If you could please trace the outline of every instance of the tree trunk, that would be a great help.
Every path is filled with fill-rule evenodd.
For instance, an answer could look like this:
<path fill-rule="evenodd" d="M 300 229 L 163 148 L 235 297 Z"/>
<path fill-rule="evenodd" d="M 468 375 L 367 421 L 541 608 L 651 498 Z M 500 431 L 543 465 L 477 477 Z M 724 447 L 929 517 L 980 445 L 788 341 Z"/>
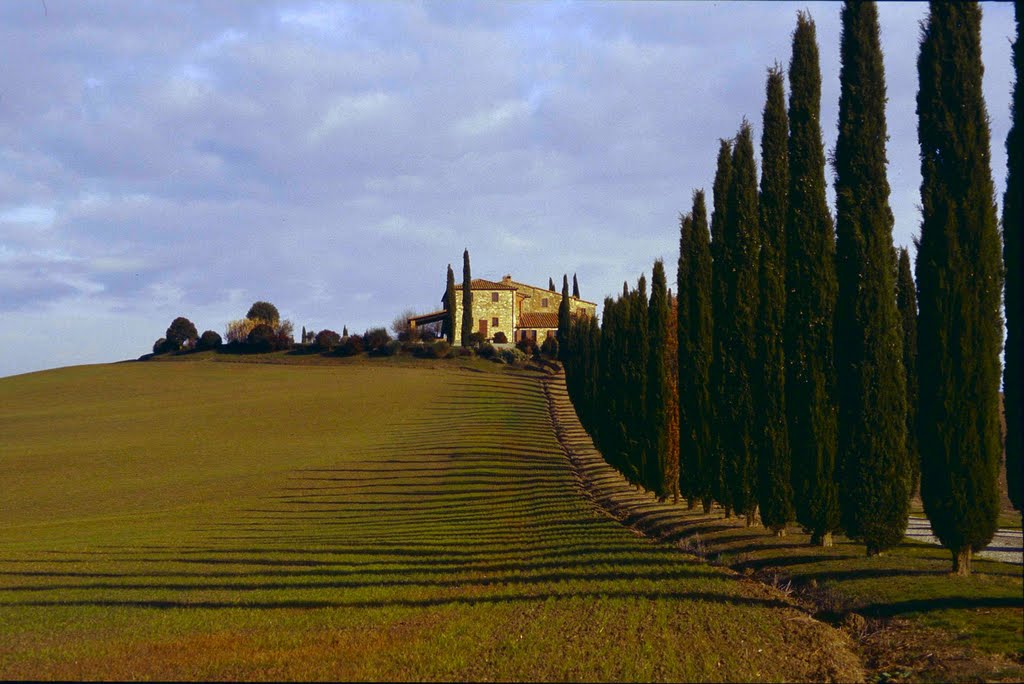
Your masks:
<path fill-rule="evenodd" d="M 786 530 L 784 526 L 780 528 L 776 528 L 772 530 L 774 537 L 786 537 Z"/>
<path fill-rule="evenodd" d="M 880 549 L 877 546 L 868 544 L 866 547 L 866 556 L 871 557 L 880 556 L 882 553 Z"/>
<path fill-rule="evenodd" d="M 754 511 L 751 511 L 746 514 L 745 518 L 746 522 L 746 527 L 753 527 L 755 519 L 755 515 Z"/>
<path fill-rule="evenodd" d="M 702 505 L 704 515 L 710 514 L 712 507 L 712 498 L 702 498 Z"/>
<path fill-rule="evenodd" d="M 724 517 L 727 519 L 732 517 L 733 515 L 733 511 L 731 506 L 726 504 L 725 508 Z"/>
<path fill-rule="evenodd" d="M 687 498 L 687 510 L 692 510 L 695 508 L 696 504 L 696 500 L 693 496 Z"/>
<path fill-rule="evenodd" d="M 972 551 L 969 546 L 959 550 L 952 550 L 953 562 L 953 574 L 960 577 L 968 577 L 971 573 L 971 565 Z"/>

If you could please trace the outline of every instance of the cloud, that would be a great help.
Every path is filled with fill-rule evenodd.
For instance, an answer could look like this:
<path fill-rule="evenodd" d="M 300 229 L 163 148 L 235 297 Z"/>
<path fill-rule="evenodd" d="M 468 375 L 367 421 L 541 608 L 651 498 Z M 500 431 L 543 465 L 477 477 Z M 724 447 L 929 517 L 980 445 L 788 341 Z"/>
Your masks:
<path fill-rule="evenodd" d="M 632 281 L 659 256 L 674 263 L 679 212 L 688 210 L 693 187 L 710 188 L 718 137 L 732 137 L 744 115 L 758 134 L 766 68 L 777 61 L 787 66 L 796 6 L 764 3 L 426 3 L 224 2 L 210 4 L 109 2 L 101 5 L 49 2 L 46 14 L 34 3 L 0 3 L 0 39 L 10 58 L 0 77 L 0 297 L 7 327 L 41 339 L 35 354 L 0 354 L 0 375 L 52 364 L 50 360 L 97 361 L 139 356 L 178 314 L 218 331 L 257 299 L 269 299 L 299 327 L 359 330 L 387 322 L 403 309 L 434 310 L 449 262 L 458 269 L 463 247 L 471 250 L 474 274 L 544 283 L 547 277 L 577 271 L 585 297 L 598 301 Z M 917 229 L 918 164 L 914 106 L 918 22 L 925 5 L 884 3 L 880 7 L 889 91 L 890 174 L 897 242 L 906 244 Z M 992 125 L 992 161 L 998 189 L 1004 186 L 1012 6 L 984 6 L 985 85 Z M 833 146 L 838 103 L 838 5 L 812 4 L 821 50 L 823 77 L 822 125 L 827 148 Z M 128 332 L 108 336 L 111 324 Z"/>

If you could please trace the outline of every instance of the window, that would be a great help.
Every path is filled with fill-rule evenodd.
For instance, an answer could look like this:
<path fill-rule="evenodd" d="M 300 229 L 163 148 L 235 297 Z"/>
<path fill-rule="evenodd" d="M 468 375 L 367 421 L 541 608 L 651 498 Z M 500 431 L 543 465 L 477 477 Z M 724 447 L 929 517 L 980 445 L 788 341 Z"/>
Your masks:
<path fill-rule="evenodd" d="M 530 330 L 531 338 L 535 342 L 537 338 L 537 330 Z"/>
<path fill-rule="evenodd" d="M 550 338 L 549 339 L 553 337 L 555 331 L 551 330 L 547 330 L 549 331 L 546 331 L 546 338 Z"/>
<path fill-rule="evenodd" d="M 499 300 L 499 293 L 497 292 L 492 292 L 491 295 L 491 301 L 494 302 L 498 302 Z"/>
<path fill-rule="evenodd" d="M 541 307 L 544 308 L 548 308 L 549 304 L 549 299 L 547 298 L 542 298 L 541 301 Z"/>
<path fill-rule="evenodd" d="M 497 317 L 493 317 L 492 320 L 492 326 L 496 328 L 497 327 L 499 326 L 499 318 Z"/>

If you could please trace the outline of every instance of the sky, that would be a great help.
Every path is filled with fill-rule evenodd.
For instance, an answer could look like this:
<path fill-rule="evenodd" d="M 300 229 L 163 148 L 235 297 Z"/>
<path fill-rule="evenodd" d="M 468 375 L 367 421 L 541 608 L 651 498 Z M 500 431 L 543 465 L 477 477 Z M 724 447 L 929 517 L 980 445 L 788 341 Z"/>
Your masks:
<path fill-rule="evenodd" d="M 131 359 L 147 353 L 177 315 L 220 333 L 256 300 L 270 300 L 296 328 L 359 331 L 388 324 L 402 312 L 438 310 L 449 262 L 460 280 L 462 250 L 469 248 L 473 277 L 514 279 L 539 285 L 577 273 L 583 298 L 600 303 L 664 258 L 671 284 L 678 255 L 678 215 L 689 210 L 694 188 L 710 191 L 719 138 L 732 138 L 746 116 L 759 146 L 766 70 L 776 62 L 788 67 L 797 11 L 806 7 L 816 22 L 822 69 L 822 130 L 826 151 L 835 146 L 839 90 L 839 3 L 305 2 L 11 0 L 0 4 L 0 38 L 5 60 L 0 85 L 0 377 L 54 367 Z M 919 162 L 915 110 L 919 32 L 926 4 L 882 3 L 879 9 L 888 91 L 889 173 L 895 244 L 910 246 L 919 229 Z M 1012 4 L 983 4 L 984 93 L 991 121 L 993 173 L 1000 207 L 1005 184 L 1014 22 Z"/>

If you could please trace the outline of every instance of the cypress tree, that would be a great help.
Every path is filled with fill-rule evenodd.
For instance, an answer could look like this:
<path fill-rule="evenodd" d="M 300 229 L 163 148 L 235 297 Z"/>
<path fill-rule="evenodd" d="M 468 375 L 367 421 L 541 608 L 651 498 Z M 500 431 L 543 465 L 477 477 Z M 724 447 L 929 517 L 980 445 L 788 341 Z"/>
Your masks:
<path fill-rule="evenodd" d="M 906 393 L 907 469 L 910 476 L 910 496 L 918 493 L 920 482 L 920 456 L 917 445 L 916 421 L 918 398 L 917 355 L 917 316 L 916 295 L 908 250 L 902 247 L 899 251 L 897 281 L 897 307 L 901 325 L 902 337 L 903 360 L 906 373 Z"/>
<path fill-rule="evenodd" d="M 688 508 L 692 509 L 700 492 L 698 481 L 699 465 L 695 443 L 695 426 L 691 423 L 695 417 L 692 402 L 693 395 L 691 364 L 692 355 L 690 331 L 692 324 L 692 298 L 690 294 L 692 275 L 693 218 L 691 213 L 680 217 L 679 257 L 677 264 L 677 291 L 679 295 L 676 307 L 677 360 L 676 365 L 678 375 L 676 385 L 679 401 L 679 474 L 678 490 L 687 498 Z"/>
<path fill-rule="evenodd" d="M 713 406 L 710 382 L 713 351 L 713 328 L 711 298 L 712 286 L 712 264 L 705 198 L 703 190 L 694 191 L 692 208 L 693 228 L 689 252 L 690 285 L 686 292 L 690 301 L 689 316 L 689 343 L 690 355 L 687 364 L 687 385 L 681 384 L 681 391 L 688 401 L 688 419 L 693 436 L 694 495 L 701 499 L 705 514 L 710 513 L 712 486 L 717 467 L 713 454 Z"/>
<path fill-rule="evenodd" d="M 886 91 L 876 3 L 846 1 L 841 12 L 839 132 L 835 154 L 837 245 L 836 358 L 841 519 L 848 537 L 864 541 L 869 557 L 902 541 L 909 513 L 910 475 L 906 460 L 906 384 L 891 262 L 893 217 L 889 204 L 889 185 L 887 179 L 885 103 Z"/>
<path fill-rule="evenodd" d="M 667 468 L 665 472 L 665 487 L 673 495 L 673 503 L 678 503 L 680 495 L 680 401 L 678 381 L 679 377 L 678 358 L 678 318 L 677 314 L 678 302 L 670 289 L 668 293 L 668 308 L 665 331 L 665 343 L 662 353 L 666 370 L 666 390 L 665 407 L 667 436 L 666 440 Z M 693 508 L 692 498 L 689 507 Z"/>
<path fill-rule="evenodd" d="M 916 264 L 918 299 L 919 447 L 922 455 L 921 496 L 935 536 L 952 552 L 955 573 L 969 575 L 971 554 L 987 545 L 994 534 L 999 507 L 997 476 L 1001 447 L 999 412 L 1000 349 L 1002 338 L 1000 249 L 991 172 L 988 119 L 983 96 L 980 36 L 981 11 L 977 4 L 932 2 L 923 27 L 918 63 L 919 89 L 917 96 L 918 133 L 921 149 L 922 224 Z"/>
<path fill-rule="evenodd" d="M 646 399 L 647 444 L 650 464 L 648 487 L 662 500 L 670 493 L 668 475 L 671 469 L 671 461 L 668 451 L 668 418 L 669 390 L 665 356 L 668 310 L 667 285 L 663 262 L 659 259 L 655 261 L 652 272 L 651 290 L 648 319 L 648 347 L 646 380 L 647 384 Z"/>
<path fill-rule="evenodd" d="M 573 298 L 580 299 L 580 292 L 578 284 L 577 276 L 574 272 L 572 287 L 572 294 Z"/>
<path fill-rule="evenodd" d="M 558 313 L 558 324 L 557 337 L 559 344 L 559 356 L 564 361 L 567 357 L 568 333 L 571 320 L 570 309 L 568 283 L 567 276 L 563 273 L 563 283 L 560 303 Z"/>
<path fill-rule="evenodd" d="M 550 276 L 549 278 L 549 290 L 552 292 L 556 292 L 556 287 L 554 282 L 552 278 Z"/>
<path fill-rule="evenodd" d="M 472 299 L 470 259 L 467 248 L 463 256 L 463 263 L 462 312 L 460 344 L 464 347 L 469 345 L 469 339 L 473 331 L 473 322 Z"/>
<path fill-rule="evenodd" d="M 618 398 L 620 378 L 619 373 L 620 367 L 617 346 L 617 326 L 616 303 L 609 297 L 605 297 L 601 318 L 600 350 L 598 392 L 601 397 L 600 407 L 601 419 L 596 426 L 597 434 L 597 446 L 610 464 L 619 468 L 617 457 L 619 450 L 613 447 L 616 434 L 615 428 L 620 416 L 620 405 Z"/>
<path fill-rule="evenodd" d="M 1022 510 L 1022 497 L 1024 493 L 1024 458 L 1022 454 L 1024 434 L 1024 410 L 1021 399 L 1021 358 L 1022 346 L 1021 309 L 1024 305 L 1021 299 L 1021 238 L 1022 220 L 1021 205 L 1024 200 L 1024 165 L 1021 160 L 1024 147 L 1024 132 L 1020 120 L 1024 110 L 1021 80 L 1023 58 L 1020 37 L 1022 4 L 1018 1 L 1015 5 L 1015 17 L 1017 33 L 1013 46 L 1013 61 L 1015 77 L 1012 99 L 1012 122 L 1006 143 L 1008 161 L 1007 184 L 1003 205 L 1003 224 L 1005 275 L 1006 280 L 1005 299 L 1007 334 L 1005 351 L 1004 394 L 1006 423 L 1009 428 L 1006 437 L 1006 470 L 1009 498 L 1018 511 Z"/>
<path fill-rule="evenodd" d="M 307 334 L 305 326 L 303 326 L 300 341 L 301 345 L 305 346 L 307 339 Z"/>
<path fill-rule="evenodd" d="M 713 187 L 713 208 L 711 218 L 711 237 L 710 252 L 712 259 L 711 290 L 713 351 L 710 380 L 712 407 L 712 448 L 708 455 L 708 470 L 710 493 L 726 510 L 727 517 L 732 513 L 722 475 L 724 425 L 719 417 L 725 415 L 725 405 L 727 398 L 723 390 L 723 373 L 725 350 L 722 343 L 724 336 L 721 328 L 727 314 L 724 296 L 725 267 L 722 255 L 727 214 L 727 196 L 732 174 L 732 147 L 730 141 L 720 140 L 720 144 Z"/>
<path fill-rule="evenodd" d="M 617 309 L 618 319 L 619 341 L 617 350 L 620 382 L 618 388 L 620 409 L 618 422 L 618 434 L 616 440 L 620 449 L 620 460 L 623 472 L 632 483 L 636 484 L 640 482 L 640 473 L 635 456 L 635 445 L 632 438 L 635 434 L 634 425 L 634 414 L 637 401 L 636 390 L 638 384 L 635 369 L 635 348 L 641 345 L 634 328 L 634 317 L 635 301 L 625 281 Z"/>
<path fill-rule="evenodd" d="M 727 197 L 727 212 L 722 249 L 719 254 L 724 266 L 723 273 L 725 315 L 720 328 L 723 351 L 721 377 L 725 401 L 720 405 L 722 410 L 718 422 L 723 441 L 723 478 L 726 482 L 727 500 L 736 514 L 746 516 L 748 526 L 752 524 L 757 506 L 757 428 L 753 378 L 756 371 L 756 325 L 758 313 L 758 213 L 757 176 L 751 130 L 748 122 L 744 120 L 737 136 L 733 151 L 731 181 Z"/>
<path fill-rule="evenodd" d="M 456 304 L 455 295 L 455 285 L 453 269 L 449 263 L 447 269 L 447 275 L 446 288 L 444 300 L 444 307 L 447 312 L 442 324 L 442 332 L 444 336 L 451 345 L 454 341 Z"/>
<path fill-rule="evenodd" d="M 789 176 L 788 149 L 788 120 L 785 105 L 782 67 L 777 65 L 768 72 L 761 147 L 762 168 L 759 203 L 760 251 L 758 268 L 759 284 L 759 300 L 757 364 L 761 373 L 756 376 L 759 420 L 758 429 L 759 446 L 758 461 L 758 501 L 762 523 L 779 537 L 785 534 L 786 525 L 794 519 L 790 456 L 785 408 L 785 368 L 782 337 L 785 314 L 785 233 Z"/>
<path fill-rule="evenodd" d="M 651 464 L 649 458 L 649 435 L 647 414 L 647 381 L 649 350 L 649 329 L 648 325 L 649 311 L 646 276 L 641 273 L 636 291 L 630 293 L 630 323 L 632 344 L 627 353 L 631 363 L 632 377 L 630 384 L 631 396 L 629 416 L 631 454 L 640 484 L 651 490 Z"/>
<path fill-rule="evenodd" d="M 833 533 L 839 529 L 839 508 L 835 469 L 837 442 L 837 419 L 834 398 L 834 366 L 833 321 L 837 288 L 834 260 L 835 248 L 833 224 L 827 207 L 824 167 L 825 160 L 819 120 L 821 82 L 815 24 L 809 15 L 800 11 L 794 35 L 789 74 L 789 151 L 790 173 L 786 236 L 786 316 L 783 335 L 786 370 L 786 406 L 796 520 L 812 534 L 812 543 L 831 546 Z"/>

